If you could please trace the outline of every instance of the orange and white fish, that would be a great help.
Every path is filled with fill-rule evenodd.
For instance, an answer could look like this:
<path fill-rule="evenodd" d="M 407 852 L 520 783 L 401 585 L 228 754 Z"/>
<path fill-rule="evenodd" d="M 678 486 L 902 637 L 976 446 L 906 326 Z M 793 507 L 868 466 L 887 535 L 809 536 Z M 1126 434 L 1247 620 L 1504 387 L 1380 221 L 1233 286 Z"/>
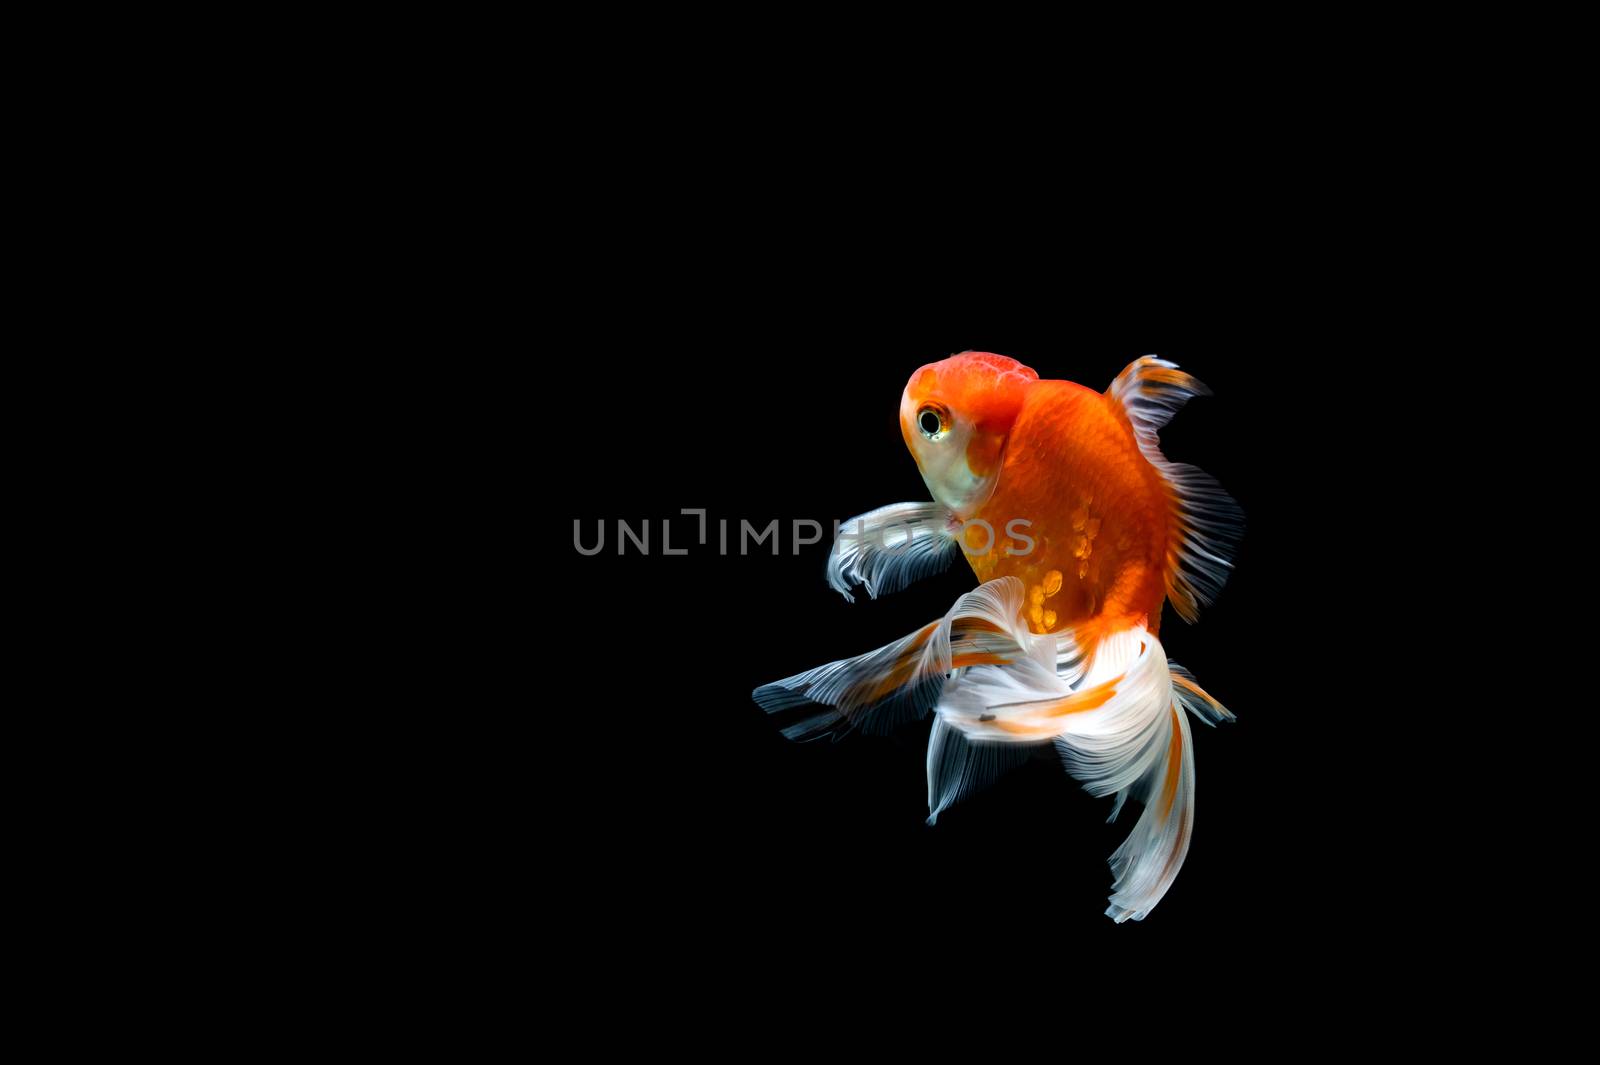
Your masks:
<path fill-rule="evenodd" d="M 1108 915 L 1118 921 L 1143 919 L 1168 891 L 1187 853 L 1194 817 L 1194 766 L 1187 712 L 1210 724 L 1234 717 L 1165 654 L 1157 637 L 1164 600 L 1190 623 L 1223 587 L 1243 526 L 1242 511 L 1215 480 L 1196 468 L 1166 461 L 1156 433 L 1190 397 L 1208 390 L 1170 362 L 1148 356 L 1130 364 L 1103 394 L 1064 380 L 1041 380 L 1035 371 L 1001 354 L 966 352 L 917 369 L 903 392 L 899 413 L 902 433 L 935 502 L 888 505 L 844 524 L 828 561 L 828 581 L 848 599 L 854 583 L 876 597 L 944 568 L 960 550 L 982 584 L 957 600 L 944 617 L 885 647 L 763 686 L 753 696 L 769 712 L 809 706 L 813 715 L 783 731 L 801 740 L 857 728 L 879 729 L 934 711 L 928 750 L 929 819 L 1027 757 L 1027 747 L 1054 743 L 1067 771 L 1096 796 L 1116 795 L 1113 818 L 1130 795 L 1144 808 L 1131 834 L 1110 859 L 1115 874 Z"/>

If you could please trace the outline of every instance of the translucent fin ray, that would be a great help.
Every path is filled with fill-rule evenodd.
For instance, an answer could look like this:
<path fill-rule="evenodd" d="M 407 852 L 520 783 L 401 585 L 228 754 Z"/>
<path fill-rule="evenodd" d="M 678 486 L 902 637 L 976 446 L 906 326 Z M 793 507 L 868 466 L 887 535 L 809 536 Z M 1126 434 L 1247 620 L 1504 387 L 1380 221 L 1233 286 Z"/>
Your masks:
<path fill-rule="evenodd" d="M 921 717 L 933 705 L 952 671 L 977 665 L 1001 665 L 1023 658 L 1027 630 L 1019 622 L 1024 589 L 1020 580 L 1010 576 L 991 581 L 958 598 L 945 617 L 879 649 L 857 657 L 835 661 L 756 689 L 752 698 L 770 713 L 811 705 L 829 708 L 783 731 L 792 739 L 807 739 L 857 728 L 883 732 L 906 720 Z"/>
<path fill-rule="evenodd" d="M 986 788 L 1007 772 L 1025 762 L 1029 755 L 1029 748 L 1018 744 L 972 741 L 936 715 L 930 734 L 927 753 L 929 824 L 935 824 L 939 815 L 953 804 Z"/>
<path fill-rule="evenodd" d="M 943 571 L 959 552 L 959 523 L 942 503 L 896 503 L 853 518 L 842 524 L 829 556 L 826 570 L 828 585 L 853 602 L 852 586 L 863 585 L 872 599 L 894 592 L 916 581 Z"/>
<path fill-rule="evenodd" d="M 1168 462 L 1160 450 L 1158 432 L 1192 396 L 1211 394 L 1203 384 L 1168 361 L 1148 355 L 1129 364 L 1112 384 L 1107 394 L 1119 404 L 1128 417 L 1142 455 L 1159 471 L 1167 488 L 1171 524 L 1165 561 L 1166 595 L 1179 615 L 1189 622 L 1197 621 L 1199 609 L 1213 602 L 1225 584 L 1244 528 L 1243 511 L 1214 478 L 1192 465 Z"/>
<path fill-rule="evenodd" d="M 1211 727 L 1224 722 L 1235 722 L 1235 715 L 1199 685 L 1190 671 L 1176 663 L 1170 663 L 1175 696 L 1183 707 Z"/>

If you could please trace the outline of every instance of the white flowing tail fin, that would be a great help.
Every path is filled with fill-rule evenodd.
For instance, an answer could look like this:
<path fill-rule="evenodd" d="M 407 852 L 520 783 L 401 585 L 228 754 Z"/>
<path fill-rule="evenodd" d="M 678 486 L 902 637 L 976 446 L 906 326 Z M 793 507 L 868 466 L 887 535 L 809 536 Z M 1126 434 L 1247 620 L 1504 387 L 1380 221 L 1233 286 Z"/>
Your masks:
<path fill-rule="evenodd" d="M 1118 922 L 1143 919 L 1170 888 L 1187 854 L 1193 826 L 1194 794 L 1194 767 L 1192 743 L 1186 714 L 1172 701 L 1162 715 L 1160 732 L 1165 743 L 1162 753 L 1130 791 L 1143 804 L 1143 810 L 1130 835 L 1109 859 L 1115 879 L 1106 914 Z M 1118 809 L 1128 793 L 1119 793 Z"/>
<path fill-rule="evenodd" d="M 1038 669 L 1036 658 L 1003 667 L 982 666 L 962 672 L 944 691 L 937 708 L 942 723 L 975 744 L 1054 742 L 1066 770 L 1094 796 L 1114 796 L 1113 821 L 1129 797 L 1139 800 L 1144 810 L 1129 836 L 1110 858 L 1115 877 L 1107 914 L 1118 922 L 1145 917 L 1170 888 L 1186 856 L 1194 821 L 1194 757 L 1186 710 L 1207 721 L 1232 720 L 1232 715 L 1194 683 L 1187 671 L 1169 665 L 1160 642 L 1140 625 L 1102 637 L 1094 648 L 1088 669 L 1071 684 L 1067 672 Z M 1062 659 L 1071 660 L 1070 636 L 1063 644 Z"/>
<path fill-rule="evenodd" d="M 1098 620 L 1079 630 L 1046 635 L 1030 634 L 1023 619 L 1023 584 L 1014 577 L 994 580 L 959 598 L 946 617 L 867 655 L 836 661 L 755 690 L 754 700 L 770 713 L 806 707 L 812 715 L 783 730 L 791 739 L 807 739 L 860 727 L 879 729 L 936 710 L 927 759 L 930 823 L 949 805 L 983 787 L 1027 756 L 1027 747 L 1053 743 L 1067 771 L 1095 796 L 1115 796 L 1112 820 L 1131 796 L 1144 807 L 1131 833 L 1110 859 L 1115 878 L 1107 914 L 1118 922 L 1143 919 L 1170 888 L 1186 856 L 1194 820 L 1194 760 L 1188 713 L 1212 723 L 1233 718 L 1180 667 L 1170 664 L 1159 641 L 1140 624 L 1111 632 Z"/>

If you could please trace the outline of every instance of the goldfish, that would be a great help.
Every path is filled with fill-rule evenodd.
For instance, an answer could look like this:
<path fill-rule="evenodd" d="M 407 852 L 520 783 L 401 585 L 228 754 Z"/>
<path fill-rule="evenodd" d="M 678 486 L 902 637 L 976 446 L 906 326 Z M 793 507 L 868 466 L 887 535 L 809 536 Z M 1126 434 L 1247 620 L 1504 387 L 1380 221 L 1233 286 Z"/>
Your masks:
<path fill-rule="evenodd" d="M 770 714 L 804 708 L 807 716 L 782 731 L 793 740 L 886 729 L 933 714 L 927 749 L 928 825 L 954 803 L 988 785 L 1039 746 L 1053 746 L 1067 772 L 1095 797 L 1113 796 L 1112 820 L 1133 797 L 1143 812 L 1110 861 L 1113 881 L 1106 913 L 1118 923 L 1145 918 L 1170 889 L 1187 854 L 1194 824 L 1195 774 L 1190 715 L 1210 726 L 1236 718 L 1184 668 L 1168 660 L 1158 636 L 1164 605 L 1192 624 L 1224 587 L 1243 534 L 1243 511 L 1215 479 L 1192 466 L 1167 461 L 1157 434 L 1190 398 L 1210 391 L 1172 362 L 1150 355 L 1130 363 L 1103 393 L 1066 380 L 1050 380 L 1008 356 L 969 350 L 914 371 L 900 397 L 899 428 L 933 501 L 891 504 L 842 523 L 828 557 L 826 582 L 850 600 L 857 585 L 875 599 L 942 570 L 963 554 L 979 583 L 939 619 L 880 649 L 820 666 L 754 690 L 754 701 Z"/>

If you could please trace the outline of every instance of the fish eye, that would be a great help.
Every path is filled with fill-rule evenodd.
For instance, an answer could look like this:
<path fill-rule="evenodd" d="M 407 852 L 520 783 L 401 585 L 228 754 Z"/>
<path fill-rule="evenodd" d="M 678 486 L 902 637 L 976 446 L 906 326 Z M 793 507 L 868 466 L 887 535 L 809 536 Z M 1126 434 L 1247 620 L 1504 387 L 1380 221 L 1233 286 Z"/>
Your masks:
<path fill-rule="evenodd" d="M 917 423 L 920 430 L 927 438 L 932 439 L 938 436 L 944 428 L 944 419 L 939 408 L 932 406 L 923 406 L 917 414 Z"/>

